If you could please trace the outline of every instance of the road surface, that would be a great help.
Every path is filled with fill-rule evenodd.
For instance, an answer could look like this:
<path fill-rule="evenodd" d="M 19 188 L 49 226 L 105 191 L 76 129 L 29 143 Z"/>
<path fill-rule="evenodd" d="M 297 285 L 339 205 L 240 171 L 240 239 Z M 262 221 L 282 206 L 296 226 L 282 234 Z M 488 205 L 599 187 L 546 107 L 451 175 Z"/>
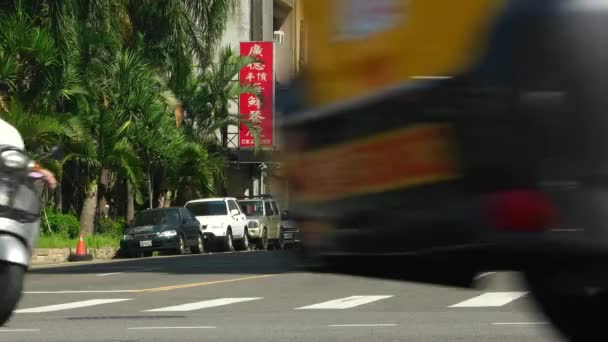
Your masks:
<path fill-rule="evenodd" d="M 0 329 L 1 341 L 230 341 L 414 341 L 418 342 L 475 341 L 533 342 L 561 340 L 531 304 L 529 297 L 517 274 L 507 273 L 482 274 L 483 288 L 470 290 L 342 276 L 307 273 L 298 269 L 287 252 L 259 252 L 176 256 L 76 265 L 34 268 L 28 276 L 24 296 L 17 311 L 6 327 Z"/>

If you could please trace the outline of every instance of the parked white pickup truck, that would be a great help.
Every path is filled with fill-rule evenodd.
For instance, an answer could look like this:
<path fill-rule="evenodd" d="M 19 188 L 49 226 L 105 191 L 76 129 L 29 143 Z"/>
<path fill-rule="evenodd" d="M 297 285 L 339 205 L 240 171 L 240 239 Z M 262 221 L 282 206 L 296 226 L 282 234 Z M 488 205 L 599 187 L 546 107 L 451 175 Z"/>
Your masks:
<path fill-rule="evenodd" d="M 249 250 L 250 248 L 246 215 L 240 210 L 235 198 L 225 197 L 227 198 L 212 198 L 192 200 L 186 203 L 185 207 L 190 210 L 201 224 L 201 231 L 207 245 L 219 243 L 220 248 L 226 251 L 243 250 Z"/>

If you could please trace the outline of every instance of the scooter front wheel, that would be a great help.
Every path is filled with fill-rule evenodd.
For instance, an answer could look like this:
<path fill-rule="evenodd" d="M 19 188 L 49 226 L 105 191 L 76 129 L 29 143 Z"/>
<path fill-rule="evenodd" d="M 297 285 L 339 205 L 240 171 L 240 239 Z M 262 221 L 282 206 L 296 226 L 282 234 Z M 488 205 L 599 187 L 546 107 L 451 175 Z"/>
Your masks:
<path fill-rule="evenodd" d="M 20 265 L 7 263 L 0 263 L 0 326 L 3 326 L 7 322 L 20 299 L 23 286 L 23 280 L 25 272 L 25 267 Z"/>

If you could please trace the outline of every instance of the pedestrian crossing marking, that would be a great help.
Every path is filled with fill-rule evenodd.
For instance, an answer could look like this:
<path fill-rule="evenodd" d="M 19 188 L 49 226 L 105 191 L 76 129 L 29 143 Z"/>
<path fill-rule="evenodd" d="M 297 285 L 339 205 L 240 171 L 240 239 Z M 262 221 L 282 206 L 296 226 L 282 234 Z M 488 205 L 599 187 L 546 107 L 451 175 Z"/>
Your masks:
<path fill-rule="evenodd" d="M 450 306 L 451 308 L 462 307 L 498 307 L 503 306 L 526 295 L 528 292 L 488 292 L 481 295 L 477 296 L 456 304 Z"/>
<path fill-rule="evenodd" d="M 73 302 L 60 304 L 44 306 L 25 309 L 16 310 L 15 313 L 41 313 L 58 311 L 79 308 L 94 306 L 103 304 L 107 304 L 119 302 L 133 300 L 131 299 L 93 299 L 89 300 Z"/>
<path fill-rule="evenodd" d="M 237 303 L 258 300 L 262 299 L 264 297 L 253 297 L 249 298 L 223 298 L 208 300 L 197 302 L 155 309 L 150 310 L 146 310 L 143 312 L 180 312 L 191 311 L 214 307 L 222 306 Z"/>
<path fill-rule="evenodd" d="M 372 296 L 352 296 L 328 301 L 320 303 L 302 307 L 296 308 L 296 310 L 315 309 L 347 309 L 355 307 L 388 298 L 393 297 L 392 295 L 374 295 Z"/>

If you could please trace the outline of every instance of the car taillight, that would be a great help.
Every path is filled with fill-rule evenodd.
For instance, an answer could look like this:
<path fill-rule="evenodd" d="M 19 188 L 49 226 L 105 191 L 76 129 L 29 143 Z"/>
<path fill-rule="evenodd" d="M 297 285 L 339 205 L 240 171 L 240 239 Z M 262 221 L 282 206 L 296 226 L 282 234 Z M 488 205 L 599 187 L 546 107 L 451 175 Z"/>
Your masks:
<path fill-rule="evenodd" d="M 548 229 L 556 222 L 557 216 L 556 211 L 551 202 L 541 191 L 521 190 L 515 191 L 502 192 L 493 194 L 487 202 L 485 210 L 490 219 L 493 226 L 499 229 L 506 230 L 524 232 L 540 231 Z"/>

